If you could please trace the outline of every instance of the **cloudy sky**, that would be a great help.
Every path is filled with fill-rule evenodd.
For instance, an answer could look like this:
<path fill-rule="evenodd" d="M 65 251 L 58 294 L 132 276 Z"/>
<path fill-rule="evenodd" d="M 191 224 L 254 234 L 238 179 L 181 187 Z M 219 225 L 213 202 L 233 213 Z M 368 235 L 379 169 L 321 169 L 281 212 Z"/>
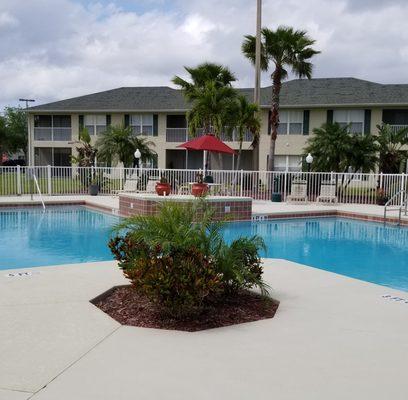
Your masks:
<path fill-rule="evenodd" d="M 96 0 L 0 0 L 0 107 L 17 104 L 20 97 L 36 98 L 37 104 L 122 86 L 169 85 L 173 75 L 183 73 L 183 65 L 189 66 L 208 60 L 227 64 L 239 78 L 238 87 L 253 86 L 253 69 L 239 51 L 244 34 L 253 34 L 255 29 L 255 0 L 124 0 L 120 1 Z M 352 76 L 384 83 L 408 83 L 408 31 L 406 27 L 408 0 L 264 0 L 263 26 L 274 27 L 288 25 L 307 30 L 317 41 L 316 47 L 323 52 L 315 60 L 315 77 Z M 263 75 L 263 85 L 269 84 L 268 74 Z"/>

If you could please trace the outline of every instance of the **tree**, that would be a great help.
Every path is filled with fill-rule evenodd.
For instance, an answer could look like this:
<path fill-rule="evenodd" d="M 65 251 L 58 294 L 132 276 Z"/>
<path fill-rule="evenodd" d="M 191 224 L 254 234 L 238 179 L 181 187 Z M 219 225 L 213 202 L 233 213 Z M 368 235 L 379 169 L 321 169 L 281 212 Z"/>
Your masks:
<path fill-rule="evenodd" d="M 28 138 L 27 117 L 26 112 L 22 108 L 18 107 L 19 108 L 6 107 L 5 110 L 4 117 L 6 125 L 7 135 L 7 151 L 10 153 L 14 153 L 20 151 L 24 152 L 26 158 L 27 158 L 28 144 Z"/>
<path fill-rule="evenodd" d="M 283 80 L 288 76 L 288 68 L 299 78 L 305 77 L 310 79 L 312 75 L 313 64 L 309 60 L 320 52 L 311 48 L 315 41 L 308 36 L 306 31 L 296 30 L 290 27 L 279 27 L 276 31 L 265 28 L 262 29 L 261 58 L 261 69 L 267 71 L 271 65 L 274 67 L 271 77 L 273 82 L 272 89 L 272 104 L 270 118 L 270 124 L 271 128 L 268 170 L 274 170 L 275 147 L 279 122 L 280 94 Z M 254 65 L 255 61 L 256 40 L 255 36 L 247 35 L 242 45 L 242 52 Z"/>
<path fill-rule="evenodd" d="M 77 145 L 76 148 L 77 156 L 71 156 L 72 162 L 77 164 L 81 167 L 88 167 L 95 166 L 95 162 L 97 150 L 93 145 L 92 147 L 91 138 L 88 130 L 89 129 L 85 128 L 80 131 L 79 136 L 79 140 L 73 143 Z"/>
<path fill-rule="evenodd" d="M 96 146 L 98 150 L 98 158 L 110 165 L 111 165 L 115 158 L 124 165 L 125 169 L 131 167 L 133 163 L 135 150 L 138 149 L 141 153 L 141 160 L 144 162 L 153 159 L 156 153 L 150 148 L 155 144 L 149 140 L 148 142 L 146 138 L 134 136 L 131 127 L 117 126 L 110 126 L 107 131 L 101 134 L 96 143 Z"/>
<path fill-rule="evenodd" d="M 348 162 L 349 152 L 349 141 L 350 137 L 348 127 L 343 127 L 336 123 L 331 124 L 327 123 L 313 130 L 313 134 L 308 140 L 304 150 L 305 154 L 311 153 L 314 159 L 312 166 L 313 170 L 318 171 L 346 172 L 349 166 Z"/>
<path fill-rule="evenodd" d="M 260 127 L 261 126 L 260 119 L 257 113 L 258 111 L 258 107 L 255 103 L 250 103 L 245 96 L 238 96 L 235 103 L 235 106 L 232 113 L 234 120 L 233 124 L 236 130 L 238 136 L 239 146 L 238 156 L 236 166 L 237 171 L 240 167 L 242 151 L 242 146 L 244 139 L 244 135 L 248 130 L 252 135 L 252 141 L 253 145 L 258 143 L 259 139 Z"/>
<path fill-rule="evenodd" d="M 379 171 L 385 173 L 399 173 L 404 162 L 408 157 L 408 151 L 405 149 L 408 144 L 408 128 L 404 128 L 397 130 L 395 130 L 390 126 L 386 124 L 377 125 L 378 133 L 377 140 L 379 144 Z"/>
<path fill-rule="evenodd" d="M 3 154 L 7 152 L 8 147 L 7 138 L 6 124 L 5 120 L 1 115 L 0 117 L 0 165 L 1 163 Z"/>
<path fill-rule="evenodd" d="M 315 128 L 312 136 L 308 139 L 307 144 L 304 150 L 305 154 L 311 153 L 314 158 L 312 166 L 314 170 L 319 171 L 348 172 L 351 167 L 353 173 L 360 172 L 368 172 L 374 170 L 378 160 L 378 152 L 379 148 L 376 142 L 376 137 L 371 135 L 359 135 L 351 133 L 350 126 L 341 126 L 337 123 L 323 124 L 321 128 Z"/>
<path fill-rule="evenodd" d="M 172 79 L 173 83 L 180 87 L 183 91 L 185 97 L 192 105 L 191 109 L 187 114 L 187 119 L 191 135 L 196 136 L 198 132 L 203 129 L 205 133 L 213 134 L 220 139 L 223 132 L 228 136 L 232 136 L 233 127 L 230 123 L 231 119 L 231 104 L 236 100 L 237 92 L 231 85 L 236 79 L 234 75 L 228 68 L 218 64 L 210 63 L 203 63 L 194 68 L 184 67 L 190 76 L 189 82 L 177 76 Z M 222 157 L 219 153 L 219 165 L 222 169 Z"/>

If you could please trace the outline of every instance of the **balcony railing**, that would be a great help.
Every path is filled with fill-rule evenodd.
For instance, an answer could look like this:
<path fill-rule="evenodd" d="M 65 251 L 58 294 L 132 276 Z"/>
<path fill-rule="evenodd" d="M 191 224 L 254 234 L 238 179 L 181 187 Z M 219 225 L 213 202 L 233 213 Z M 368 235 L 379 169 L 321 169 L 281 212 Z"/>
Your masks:
<path fill-rule="evenodd" d="M 390 126 L 394 133 L 398 132 L 399 130 L 408 128 L 408 125 L 395 125 L 394 124 L 390 125 Z"/>
<path fill-rule="evenodd" d="M 39 141 L 70 141 L 72 138 L 72 131 L 70 127 L 34 127 L 34 140 Z"/>
<path fill-rule="evenodd" d="M 188 135 L 188 128 L 166 128 L 166 142 L 179 142 L 181 143 L 189 140 L 190 138 Z M 220 138 L 222 141 L 229 142 L 238 141 L 238 135 L 236 131 L 232 132 L 232 137 L 228 137 L 226 134 L 222 134 Z M 244 142 L 252 142 L 252 135 L 249 131 L 244 134 Z M 202 136 L 205 132 L 201 129 L 197 131 L 197 137 Z"/>

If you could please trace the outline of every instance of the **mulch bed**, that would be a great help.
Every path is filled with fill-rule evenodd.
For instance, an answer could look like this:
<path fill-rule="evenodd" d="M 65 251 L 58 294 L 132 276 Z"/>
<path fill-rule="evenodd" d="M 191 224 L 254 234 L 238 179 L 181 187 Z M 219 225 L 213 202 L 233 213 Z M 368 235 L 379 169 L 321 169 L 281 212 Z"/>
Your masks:
<path fill-rule="evenodd" d="M 134 290 L 132 286 L 114 288 L 112 292 L 94 302 L 94 304 L 121 324 L 140 327 L 173 330 L 187 331 L 191 332 L 260 320 L 274 317 L 279 304 L 278 302 L 272 299 L 266 298 L 249 291 L 241 291 L 236 294 L 223 297 L 219 299 L 211 301 L 200 315 L 188 319 L 178 320 L 162 315 L 151 301 L 145 297 L 140 295 Z"/>

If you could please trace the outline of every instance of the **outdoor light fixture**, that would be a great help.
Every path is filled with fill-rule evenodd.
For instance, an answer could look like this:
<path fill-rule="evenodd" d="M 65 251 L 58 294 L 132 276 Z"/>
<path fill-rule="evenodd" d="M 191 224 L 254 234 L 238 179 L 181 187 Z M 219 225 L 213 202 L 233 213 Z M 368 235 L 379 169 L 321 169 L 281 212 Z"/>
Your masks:
<path fill-rule="evenodd" d="M 136 149 L 135 154 L 134 152 L 134 156 L 136 159 L 140 159 L 141 157 L 141 153 L 139 149 Z"/>
<path fill-rule="evenodd" d="M 313 157 L 310 152 L 306 157 L 306 162 L 308 165 L 308 171 L 309 173 L 311 169 L 311 165 L 313 161 Z"/>

